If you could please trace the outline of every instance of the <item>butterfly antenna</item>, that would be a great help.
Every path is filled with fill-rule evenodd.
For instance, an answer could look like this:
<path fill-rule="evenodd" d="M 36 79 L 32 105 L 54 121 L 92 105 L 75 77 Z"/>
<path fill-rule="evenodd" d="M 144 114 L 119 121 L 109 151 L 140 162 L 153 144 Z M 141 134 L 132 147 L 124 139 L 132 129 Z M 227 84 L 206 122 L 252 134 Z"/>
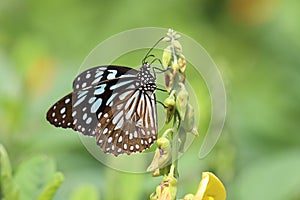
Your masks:
<path fill-rule="evenodd" d="M 156 46 L 157 46 L 159 42 L 160 42 L 165 38 L 163 37 L 161 38 L 150 48 L 145 56 L 142 61 L 142 64 L 144 64 L 146 59 L 150 56 L 154 57 L 154 55 L 150 54 L 152 55 L 149 55 L 151 52 L 155 47 Z"/>

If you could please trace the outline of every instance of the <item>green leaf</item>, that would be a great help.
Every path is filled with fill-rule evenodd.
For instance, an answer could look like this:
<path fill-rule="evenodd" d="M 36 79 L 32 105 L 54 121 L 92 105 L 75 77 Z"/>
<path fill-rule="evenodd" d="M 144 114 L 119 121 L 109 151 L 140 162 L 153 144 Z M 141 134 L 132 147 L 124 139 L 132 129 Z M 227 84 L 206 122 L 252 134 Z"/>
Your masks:
<path fill-rule="evenodd" d="M 51 187 L 49 182 L 53 179 L 50 179 L 54 176 L 55 170 L 55 166 L 54 161 L 44 156 L 36 156 L 32 158 L 31 158 L 20 165 L 16 173 L 14 178 L 15 182 L 18 186 L 20 189 L 20 196 L 22 200 L 27 200 L 38 199 L 41 193 L 42 193 L 46 192 L 47 188 L 47 186 Z M 55 177 L 58 178 L 60 177 Z"/>
<path fill-rule="evenodd" d="M 77 188 L 72 194 L 70 200 L 80 200 L 84 199 L 93 200 L 98 200 L 100 199 L 98 191 L 96 187 L 92 185 L 88 184 L 84 185 L 82 185 Z"/>
<path fill-rule="evenodd" d="M 0 143 L 0 166 L 1 174 L 0 179 L 1 187 L 3 195 L 3 200 L 18 200 L 19 198 L 19 191 L 14 182 L 12 177 L 12 173 L 10 161 L 6 151 L 4 147 Z"/>
<path fill-rule="evenodd" d="M 38 199 L 39 200 L 51 200 L 54 196 L 59 187 L 63 182 L 64 181 L 64 177 L 62 173 L 61 172 L 57 172 L 57 174 L 56 172 L 50 181 L 49 181 L 41 194 Z"/>

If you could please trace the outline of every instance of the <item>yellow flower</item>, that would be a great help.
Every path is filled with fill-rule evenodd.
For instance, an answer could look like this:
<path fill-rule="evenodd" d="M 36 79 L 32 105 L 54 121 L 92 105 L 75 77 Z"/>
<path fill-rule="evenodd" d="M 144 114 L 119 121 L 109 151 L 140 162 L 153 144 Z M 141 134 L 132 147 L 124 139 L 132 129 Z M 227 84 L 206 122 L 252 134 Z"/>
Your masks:
<path fill-rule="evenodd" d="M 226 198 L 226 191 L 224 186 L 220 180 L 212 173 L 208 172 L 203 172 L 202 175 L 202 179 L 199 184 L 197 192 L 194 196 L 190 194 L 187 194 L 184 198 L 184 200 L 225 200 Z"/>

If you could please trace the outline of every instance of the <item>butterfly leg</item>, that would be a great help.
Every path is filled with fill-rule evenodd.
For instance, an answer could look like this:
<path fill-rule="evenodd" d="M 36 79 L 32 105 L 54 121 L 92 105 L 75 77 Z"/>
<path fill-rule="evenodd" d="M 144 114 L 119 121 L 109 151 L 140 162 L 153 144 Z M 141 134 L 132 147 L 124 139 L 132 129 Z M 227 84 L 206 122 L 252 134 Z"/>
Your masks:
<path fill-rule="evenodd" d="M 167 90 L 159 88 L 156 88 L 156 90 L 162 91 L 165 92 L 169 92 Z"/>
<path fill-rule="evenodd" d="M 165 104 L 160 101 L 156 100 L 156 102 L 162 105 L 165 109 L 169 107 L 168 106 L 164 105 Z"/>

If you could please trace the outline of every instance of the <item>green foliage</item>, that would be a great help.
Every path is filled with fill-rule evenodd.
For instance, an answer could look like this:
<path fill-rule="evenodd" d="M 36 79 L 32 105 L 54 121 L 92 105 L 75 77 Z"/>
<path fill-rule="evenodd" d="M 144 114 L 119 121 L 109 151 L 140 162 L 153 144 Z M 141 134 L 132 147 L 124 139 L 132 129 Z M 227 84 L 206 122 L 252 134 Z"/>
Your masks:
<path fill-rule="evenodd" d="M 1 178 L 0 176 L 1 184 L 1 189 L 3 197 L 3 200 L 15 200 L 19 199 L 19 191 L 17 188 L 12 176 L 12 171 L 10 161 L 6 151 L 2 144 L 0 144 L 0 166 Z"/>
<path fill-rule="evenodd" d="M 20 196 L 22 200 L 41 199 L 51 199 L 55 191 L 62 182 L 63 178 L 62 174 L 55 174 L 55 166 L 54 161 L 44 156 L 35 156 L 21 163 L 16 172 L 14 178 L 16 184 L 20 190 Z M 49 194 L 51 198 L 46 198 Z M 44 196 L 39 196 L 42 194 Z"/>
<path fill-rule="evenodd" d="M 70 198 L 70 200 L 80 200 L 84 199 L 93 200 L 100 200 L 99 193 L 97 189 L 94 185 L 89 184 L 85 184 L 75 189 L 75 190 L 72 194 Z"/>
<path fill-rule="evenodd" d="M 18 169 L 13 177 L 9 159 L 5 149 L 1 144 L 0 148 L 1 163 L 1 187 L 4 199 L 5 200 L 30 200 L 34 199 L 43 200 L 51 200 L 55 194 L 57 190 L 62 183 L 64 179 L 63 175 L 59 172 L 55 172 L 56 168 L 53 160 L 47 157 L 43 156 L 35 156 L 21 163 L 18 167 Z"/>
<path fill-rule="evenodd" d="M 53 198 L 60 185 L 61 185 L 64 180 L 64 177 L 62 173 L 60 172 L 56 172 L 51 179 L 46 185 L 42 192 L 39 196 L 38 200 L 49 200 Z"/>

